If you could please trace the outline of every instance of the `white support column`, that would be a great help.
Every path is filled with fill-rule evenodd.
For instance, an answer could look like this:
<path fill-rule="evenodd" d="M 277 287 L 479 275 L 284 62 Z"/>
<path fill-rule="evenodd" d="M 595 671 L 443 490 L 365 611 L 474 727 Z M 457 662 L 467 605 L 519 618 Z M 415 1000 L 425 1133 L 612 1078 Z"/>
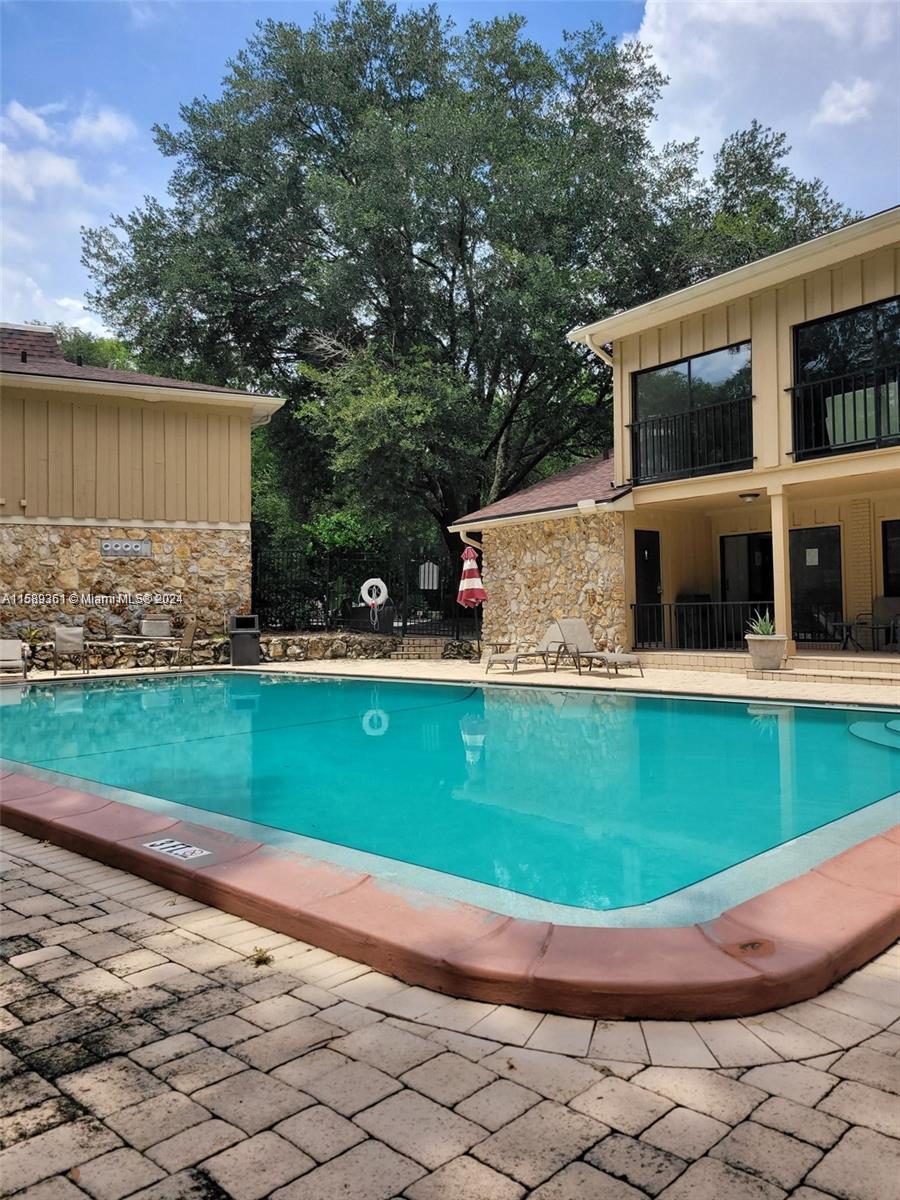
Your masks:
<path fill-rule="evenodd" d="M 796 652 L 796 646 L 793 640 L 790 566 L 789 519 L 789 506 L 788 497 L 782 489 L 769 491 L 773 555 L 774 613 L 776 632 L 787 637 L 786 653 L 790 655 Z"/>

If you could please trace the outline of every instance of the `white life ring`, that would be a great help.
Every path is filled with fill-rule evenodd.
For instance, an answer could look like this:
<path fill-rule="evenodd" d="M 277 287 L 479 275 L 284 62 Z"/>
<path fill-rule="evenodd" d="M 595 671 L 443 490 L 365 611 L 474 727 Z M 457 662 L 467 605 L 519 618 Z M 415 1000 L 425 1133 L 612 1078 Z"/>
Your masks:
<path fill-rule="evenodd" d="M 366 712 L 362 719 L 362 729 L 367 736 L 374 737 L 379 737 L 384 735 L 388 731 L 389 725 L 389 714 L 382 709 L 372 708 Z"/>
<path fill-rule="evenodd" d="M 388 598 L 388 589 L 384 581 L 379 578 L 371 578 L 364 583 L 360 590 L 360 597 L 363 603 L 373 608 L 379 607 L 385 603 Z"/>

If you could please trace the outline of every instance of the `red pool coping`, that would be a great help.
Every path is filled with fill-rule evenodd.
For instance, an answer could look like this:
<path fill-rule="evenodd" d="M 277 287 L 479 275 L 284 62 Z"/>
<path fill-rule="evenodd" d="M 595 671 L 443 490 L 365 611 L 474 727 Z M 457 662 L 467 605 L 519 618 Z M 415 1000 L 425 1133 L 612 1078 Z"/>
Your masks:
<path fill-rule="evenodd" d="M 610 928 L 570 926 L 512 918 L 482 908 L 393 885 L 372 876 L 82 791 L 59 786 L 4 767 L 0 780 L 0 824 L 127 871 L 209 905 L 371 966 L 382 973 L 453 996 L 593 1018 L 708 1019 L 749 1015 L 810 998 L 879 953 L 900 936 L 900 826 L 865 841 L 793 879 L 732 908 L 714 920 L 690 926 L 659 928 Z M 203 856 L 183 861 L 146 846 L 154 840 L 168 839 L 206 850 Z"/>

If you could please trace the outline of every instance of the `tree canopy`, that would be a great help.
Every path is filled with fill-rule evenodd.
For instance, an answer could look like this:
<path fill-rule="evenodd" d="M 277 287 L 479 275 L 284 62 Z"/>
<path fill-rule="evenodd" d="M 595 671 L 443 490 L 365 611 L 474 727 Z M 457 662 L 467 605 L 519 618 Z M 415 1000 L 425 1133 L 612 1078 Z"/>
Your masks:
<path fill-rule="evenodd" d="M 798 180 L 787 167 L 785 137 L 757 125 L 726 139 L 708 180 L 700 172 L 696 141 L 654 150 L 649 130 L 665 84 L 644 46 L 610 39 L 598 23 L 572 35 L 552 54 L 528 38 L 518 15 L 453 29 L 435 7 L 400 11 L 381 0 L 344 0 L 305 29 L 269 20 L 230 64 L 220 95 L 184 105 L 179 128 L 157 127 L 156 144 L 175 163 L 166 204 L 150 197 L 138 210 L 84 234 L 84 261 L 94 279 L 93 305 L 143 358 L 190 379 L 270 388 L 288 396 L 289 405 L 257 447 L 257 514 L 275 527 L 344 515 L 344 533 L 377 538 L 379 529 L 414 532 L 430 519 L 441 524 L 611 443 L 609 372 L 597 359 L 565 342 L 567 329 L 835 227 L 852 217 L 817 181 Z"/>
<path fill-rule="evenodd" d="M 138 370 L 137 365 L 129 348 L 119 338 L 93 334 L 75 326 L 68 326 L 61 322 L 53 324 L 52 328 L 66 360 L 74 362 L 80 358 L 84 364 L 121 370 Z"/>

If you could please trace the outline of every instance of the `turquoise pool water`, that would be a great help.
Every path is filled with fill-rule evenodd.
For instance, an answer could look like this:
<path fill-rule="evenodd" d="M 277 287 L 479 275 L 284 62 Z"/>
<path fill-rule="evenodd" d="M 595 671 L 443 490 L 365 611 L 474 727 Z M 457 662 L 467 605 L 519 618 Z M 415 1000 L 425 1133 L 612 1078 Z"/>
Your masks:
<path fill-rule="evenodd" d="M 0 733 L 4 758 L 445 873 L 560 904 L 605 911 L 655 900 L 900 791 L 900 713 L 514 687 L 467 687 L 241 673 L 0 689 Z"/>

